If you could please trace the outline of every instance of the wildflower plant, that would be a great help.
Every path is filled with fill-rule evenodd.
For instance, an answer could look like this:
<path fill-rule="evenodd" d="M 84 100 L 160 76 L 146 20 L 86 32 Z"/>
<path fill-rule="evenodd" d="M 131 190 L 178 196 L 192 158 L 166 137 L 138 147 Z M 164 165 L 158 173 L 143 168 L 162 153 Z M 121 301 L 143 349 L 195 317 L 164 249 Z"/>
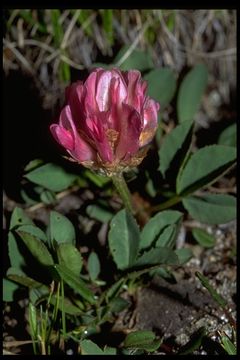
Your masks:
<path fill-rule="evenodd" d="M 72 186 L 87 187 L 87 181 L 91 181 L 101 189 L 107 189 L 109 200 L 112 196 L 111 179 L 122 200 L 122 210 L 113 209 L 110 204 L 103 201 L 88 207 L 88 213 L 100 221 L 109 223 L 106 247 L 110 251 L 104 260 L 94 250 L 86 256 L 79 251 L 79 243 L 74 226 L 67 217 L 55 211 L 50 212 L 49 225 L 45 232 L 38 227 L 22 209 L 16 208 L 12 214 L 8 236 L 8 248 L 11 267 L 8 271 L 5 285 L 10 299 L 18 283 L 29 288 L 29 324 L 35 353 L 50 354 L 53 344 L 66 342 L 71 339 L 79 346 L 81 354 L 125 354 L 151 352 L 159 349 L 161 342 L 152 331 L 140 331 L 127 335 L 120 349 L 109 347 L 100 348 L 88 338 L 93 334 L 99 333 L 104 322 L 114 322 L 117 314 L 129 306 L 129 302 L 121 296 L 124 291 L 133 294 L 144 274 L 151 276 L 157 274 L 167 279 L 173 271 L 184 265 L 193 256 L 189 248 L 176 248 L 176 242 L 183 219 L 185 210 L 193 219 L 209 224 L 225 223 L 236 217 L 236 200 L 233 195 L 211 193 L 205 189 L 235 165 L 236 159 L 236 149 L 233 145 L 214 144 L 193 151 L 192 138 L 194 130 L 193 119 L 206 85 L 207 75 L 205 66 L 200 64 L 189 72 L 180 86 L 177 101 L 177 109 L 179 124 L 161 139 L 161 111 L 172 98 L 176 90 L 176 80 L 169 68 L 149 71 L 143 78 L 138 70 L 123 71 L 114 66 L 110 69 L 95 68 L 84 82 L 76 82 L 66 88 L 66 102 L 60 114 L 59 122 L 50 126 L 52 135 L 68 154 L 68 159 L 77 163 L 83 175 L 70 174 L 55 164 L 30 163 L 26 169 L 25 178 L 36 186 L 43 202 L 50 204 L 58 201 L 58 193 Z M 154 140 L 158 147 L 159 167 L 156 171 L 161 177 L 163 185 L 160 190 L 147 173 L 144 181 L 149 200 L 145 206 L 130 194 L 124 175 L 141 164 Z M 102 266 L 108 269 L 108 262 L 110 269 L 114 269 L 110 283 L 100 277 Z M 30 267 L 22 252 L 22 246 L 37 263 L 35 271 Z M 203 232 L 196 231 L 198 242 L 210 241 Z M 167 76 L 166 89 L 159 88 L 159 83 Z M 171 210 L 177 203 L 181 206 Z"/>

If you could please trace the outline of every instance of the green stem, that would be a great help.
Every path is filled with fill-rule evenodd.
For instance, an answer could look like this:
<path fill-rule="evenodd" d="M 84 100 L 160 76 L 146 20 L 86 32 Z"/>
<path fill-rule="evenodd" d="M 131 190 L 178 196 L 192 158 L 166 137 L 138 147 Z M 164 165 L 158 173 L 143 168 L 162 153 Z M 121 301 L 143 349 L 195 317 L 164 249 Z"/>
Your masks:
<path fill-rule="evenodd" d="M 156 264 L 158 265 L 153 265 L 143 269 L 139 270 L 135 270 L 130 272 L 119 279 L 110 287 L 112 287 L 118 283 L 122 283 L 121 285 L 114 294 L 114 297 L 118 296 L 118 295 L 122 289 L 124 284 L 126 284 L 127 281 L 130 280 L 133 282 L 139 277 L 151 271 L 159 269 L 160 267 L 164 267 L 164 264 Z M 106 294 L 108 293 L 109 289 L 106 289 L 101 295 L 98 300 L 97 304 L 97 308 L 99 307 L 106 298 Z M 173 268 L 179 266 L 177 265 L 172 265 Z"/>
<path fill-rule="evenodd" d="M 161 204 L 157 205 L 153 207 L 151 207 L 150 211 L 151 213 L 156 212 L 167 209 L 168 208 L 180 202 L 181 202 L 182 198 L 180 196 L 176 195 L 165 202 Z"/>
<path fill-rule="evenodd" d="M 120 174 L 114 175 L 111 177 L 114 185 L 120 196 L 123 202 L 126 209 L 133 214 L 135 213 L 133 207 L 130 193 L 127 185 L 122 173 L 118 173 Z"/>
<path fill-rule="evenodd" d="M 61 289 L 62 305 L 62 329 L 64 337 L 65 339 L 66 333 L 66 322 L 65 313 L 64 298 L 64 283 L 62 279 L 61 280 Z"/>

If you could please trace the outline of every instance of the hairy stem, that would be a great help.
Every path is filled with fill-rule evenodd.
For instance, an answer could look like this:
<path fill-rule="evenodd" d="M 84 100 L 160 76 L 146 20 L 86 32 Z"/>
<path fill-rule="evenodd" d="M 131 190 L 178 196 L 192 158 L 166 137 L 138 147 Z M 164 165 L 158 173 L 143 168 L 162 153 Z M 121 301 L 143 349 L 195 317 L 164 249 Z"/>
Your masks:
<path fill-rule="evenodd" d="M 114 185 L 120 196 L 126 209 L 133 214 L 135 213 L 133 207 L 130 193 L 127 185 L 122 173 L 118 173 L 120 174 L 114 175 L 111 177 Z"/>

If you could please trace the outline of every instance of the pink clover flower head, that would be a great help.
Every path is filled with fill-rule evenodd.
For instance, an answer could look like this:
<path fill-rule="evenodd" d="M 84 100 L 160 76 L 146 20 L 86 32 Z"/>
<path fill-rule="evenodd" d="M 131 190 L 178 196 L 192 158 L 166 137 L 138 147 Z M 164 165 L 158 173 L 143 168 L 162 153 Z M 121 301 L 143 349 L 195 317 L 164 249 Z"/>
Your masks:
<path fill-rule="evenodd" d="M 66 104 L 61 112 L 58 124 L 51 124 L 50 129 L 52 134 L 59 144 L 63 146 L 70 155 L 70 159 L 76 161 L 84 166 L 101 172 L 109 176 L 138 165 L 146 155 L 148 147 L 146 145 L 150 143 L 154 136 L 158 125 L 157 114 L 160 107 L 158 103 L 146 95 L 147 83 L 141 79 L 141 72 L 134 70 L 123 72 L 118 69 L 106 70 L 99 68 L 92 71 L 84 83 L 79 81 L 66 88 Z"/>

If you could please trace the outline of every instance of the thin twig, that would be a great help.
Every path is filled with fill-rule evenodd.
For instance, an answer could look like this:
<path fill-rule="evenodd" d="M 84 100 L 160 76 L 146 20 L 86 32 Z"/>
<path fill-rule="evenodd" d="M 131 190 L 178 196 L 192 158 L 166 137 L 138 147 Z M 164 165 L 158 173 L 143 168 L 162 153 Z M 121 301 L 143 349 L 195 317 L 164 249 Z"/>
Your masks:
<path fill-rule="evenodd" d="M 56 195 L 56 199 L 59 200 L 72 193 L 79 189 L 79 187 L 77 186 L 71 187 L 73 188 L 61 192 Z M 46 204 L 42 202 L 40 202 L 36 204 L 26 209 L 24 209 L 28 212 L 33 212 L 37 210 L 46 206 Z"/>
<path fill-rule="evenodd" d="M 8 21 L 7 24 L 8 28 L 9 26 L 9 29 L 12 24 L 14 20 L 20 11 L 19 9 L 16 9 L 12 11 Z"/>
<path fill-rule="evenodd" d="M 24 22 L 23 18 L 19 18 L 17 23 L 17 27 L 18 41 L 18 46 L 21 48 L 25 47 L 24 46 L 24 37 L 23 26 Z"/>
<path fill-rule="evenodd" d="M 4 46 L 9 48 L 10 50 L 11 48 L 12 53 L 14 53 L 16 57 L 29 72 L 33 75 L 34 75 L 34 71 L 27 60 L 24 57 L 12 44 L 12 43 L 5 39 L 3 39 Z"/>
<path fill-rule="evenodd" d="M 96 15 L 95 13 L 93 14 L 91 14 L 82 25 L 81 28 L 81 30 L 83 30 L 95 19 Z M 60 54 L 60 49 L 56 49 L 55 52 L 48 56 L 45 60 L 46 63 L 48 63 L 50 62 Z M 67 45 L 70 46 L 75 39 L 78 35 L 76 31 L 70 40 L 69 40 Z"/>
<path fill-rule="evenodd" d="M 77 63 L 69 58 L 65 55 L 62 54 L 60 57 L 60 59 L 64 62 L 68 64 L 74 68 L 80 70 L 84 69 L 84 66 L 82 65 L 77 64 Z"/>
<path fill-rule="evenodd" d="M 3 355 L 19 355 L 17 354 L 16 354 L 12 352 L 8 351 L 4 349 L 3 350 Z"/>
<path fill-rule="evenodd" d="M 3 346 L 6 348 L 16 347 L 24 345 L 31 344 L 34 342 L 38 342 L 36 341 L 29 340 L 23 341 L 17 341 L 13 340 L 15 341 L 5 341 L 3 342 Z"/>
<path fill-rule="evenodd" d="M 211 186 L 209 186 L 209 190 L 216 193 L 236 193 L 236 186 L 235 186 L 228 188 L 229 187 L 223 188 L 218 188 Z"/>
<path fill-rule="evenodd" d="M 50 46 L 45 43 L 38 40 L 30 39 L 25 39 L 24 43 L 26 44 L 24 45 L 36 46 L 40 47 L 47 51 L 51 53 L 52 53 L 56 50 L 51 46 Z"/>
<path fill-rule="evenodd" d="M 212 58 L 216 58 L 225 56 L 229 56 L 236 55 L 236 47 L 227 49 L 210 52 L 202 52 L 193 50 L 185 46 L 181 45 L 174 35 L 169 31 L 166 24 L 163 16 L 161 12 L 162 11 L 158 12 L 159 16 L 163 29 L 168 36 L 171 41 L 177 46 L 179 51 L 191 54 L 196 56 L 203 57 Z"/>
<path fill-rule="evenodd" d="M 61 49 L 65 49 L 67 45 L 68 41 L 68 40 L 73 29 L 81 12 L 81 11 L 79 8 L 74 14 L 74 15 L 71 20 L 65 33 L 61 44 L 60 47 Z"/>
<path fill-rule="evenodd" d="M 149 21 L 146 21 L 142 29 L 134 41 L 128 49 L 115 65 L 116 66 L 118 67 L 122 65 L 123 63 L 132 53 L 141 39 L 141 38 L 146 30 L 150 24 L 149 25 Z"/>

